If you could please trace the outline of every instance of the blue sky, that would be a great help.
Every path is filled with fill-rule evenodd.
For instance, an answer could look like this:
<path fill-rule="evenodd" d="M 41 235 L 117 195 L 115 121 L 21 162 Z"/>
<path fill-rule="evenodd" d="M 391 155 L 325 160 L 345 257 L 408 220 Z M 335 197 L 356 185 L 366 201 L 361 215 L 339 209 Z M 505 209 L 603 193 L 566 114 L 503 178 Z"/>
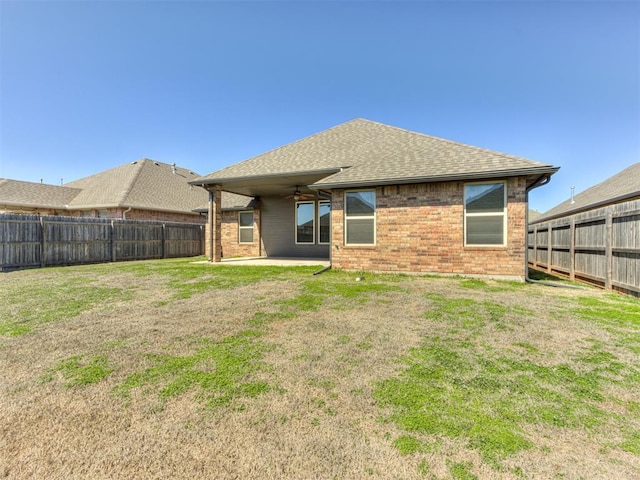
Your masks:
<path fill-rule="evenodd" d="M 578 193 L 640 160 L 640 1 L 293 1 L 62 1 L 0 0 L 0 177 L 55 184 L 75 180 L 143 157 L 183 166 L 203 175 L 263 152 L 358 117 L 561 166 L 549 185 L 531 192 L 531 207 L 544 212 L 569 197 L 572 184 Z"/>

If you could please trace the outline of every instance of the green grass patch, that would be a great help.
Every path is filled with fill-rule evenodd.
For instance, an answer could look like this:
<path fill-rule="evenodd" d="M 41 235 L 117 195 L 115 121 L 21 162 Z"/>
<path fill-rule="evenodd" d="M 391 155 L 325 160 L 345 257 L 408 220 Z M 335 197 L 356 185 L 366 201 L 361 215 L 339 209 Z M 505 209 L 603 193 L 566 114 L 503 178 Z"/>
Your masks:
<path fill-rule="evenodd" d="M 467 289 L 474 290 L 479 290 L 489 292 L 496 292 L 511 291 L 527 287 L 523 282 L 507 281 L 502 281 L 492 280 L 488 282 L 479 279 L 465 278 L 460 281 L 460 286 Z"/>
<path fill-rule="evenodd" d="M 52 279 L 46 282 L 38 282 L 26 289 L 7 288 L 0 293 L 0 334 L 7 335 L 18 335 L 28 333 L 39 324 L 66 320 L 74 317 L 97 306 L 104 306 L 115 300 L 127 300 L 132 298 L 133 292 L 122 288 L 106 287 L 76 276 L 69 276 L 62 279 Z"/>
<path fill-rule="evenodd" d="M 394 440 L 393 444 L 402 454 L 406 455 L 422 451 L 423 447 L 423 443 L 417 439 L 411 436 L 407 435 L 403 435 Z"/>
<path fill-rule="evenodd" d="M 615 294 L 603 298 L 581 297 L 577 299 L 578 306 L 575 311 L 582 319 L 592 322 L 602 327 L 617 338 L 618 344 L 637 354 L 640 354 L 640 300 Z"/>
<path fill-rule="evenodd" d="M 478 450 L 485 461 L 496 466 L 505 458 L 532 447 L 532 443 L 526 436 L 522 427 L 524 423 L 550 425 L 569 428 L 591 428 L 600 424 L 605 414 L 596 405 L 602 398 L 602 377 L 589 372 L 579 373 L 567 365 L 543 366 L 530 361 L 499 356 L 490 351 L 476 352 L 471 346 L 442 339 L 434 340 L 414 350 L 403 360 L 407 367 L 398 377 L 388 379 L 377 384 L 374 394 L 378 402 L 393 409 L 390 419 L 407 432 L 466 439 L 470 448 Z"/>
<path fill-rule="evenodd" d="M 122 271 L 142 277 L 151 276 L 163 277 L 167 279 L 167 285 L 173 292 L 174 299 L 185 299 L 210 290 L 229 289 L 266 280 L 295 278 L 301 274 L 310 275 L 317 270 L 317 266 L 299 266 L 295 267 L 275 266 L 254 266 L 212 265 L 208 263 L 195 263 L 193 259 L 166 259 L 161 261 L 153 261 L 133 262 L 123 265 Z"/>
<path fill-rule="evenodd" d="M 476 480 L 479 478 L 471 472 L 472 465 L 467 462 L 455 462 L 448 460 L 447 465 L 452 478 L 458 480 Z"/>
<path fill-rule="evenodd" d="M 230 404 L 236 398 L 253 398 L 272 389 L 268 383 L 253 378 L 256 373 L 267 370 L 262 358 L 272 347 L 256 339 L 263 334 L 257 330 L 246 330 L 217 342 L 206 339 L 202 340 L 203 346 L 190 355 L 183 356 L 161 355 L 157 354 L 149 355 L 149 359 L 154 365 L 142 372 L 129 375 L 122 384 L 116 388 L 116 393 L 123 396 L 129 396 L 134 389 L 146 388 L 149 392 L 154 392 L 164 400 L 180 395 L 193 388 L 198 388 L 198 397 L 209 407 L 217 407 Z"/>
<path fill-rule="evenodd" d="M 110 375 L 113 369 L 109 364 L 106 356 L 100 355 L 85 359 L 83 355 L 77 355 L 63 360 L 50 370 L 48 374 L 43 377 L 41 381 L 52 381 L 56 373 L 60 373 L 65 381 L 67 387 L 81 386 L 96 383 Z"/>
<path fill-rule="evenodd" d="M 640 327 L 640 301 L 618 295 L 610 295 L 604 300 L 599 298 L 589 297 L 581 297 L 577 299 L 579 306 L 577 313 L 584 318 L 598 323 L 603 325 L 617 327 L 629 327 L 636 328 Z"/>
<path fill-rule="evenodd" d="M 519 306 L 508 307 L 499 303 L 488 301 L 480 301 L 470 298 L 453 298 L 440 294 L 433 293 L 425 295 L 433 302 L 433 307 L 425 313 L 425 318 L 450 326 L 453 332 L 457 331 L 469 336 L 474 336 L 480 333 L 485 326 L 492 323 L 496 328 L 504 330 L 509 328 L 508 315 L 512 318 L 534 315 L 533 312 Z"/>

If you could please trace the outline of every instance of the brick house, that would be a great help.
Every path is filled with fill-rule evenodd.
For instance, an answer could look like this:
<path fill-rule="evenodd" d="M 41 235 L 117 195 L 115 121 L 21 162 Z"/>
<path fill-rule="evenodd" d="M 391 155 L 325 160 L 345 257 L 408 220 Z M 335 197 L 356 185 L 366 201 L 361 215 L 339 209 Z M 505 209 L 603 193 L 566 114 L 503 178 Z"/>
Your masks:
<path fill-rule="evenodd" d="M 207 202 L 208 196 L 202 189 L 192 186 L 189 182 L 200 176 L 187 169 L 143 158 L 60 186 L 6 179 L 0 179 L 0 212 L 63 216 L 142 220 L 205 224 L 207 215 L 194 211 L 199 206 Z"/>
<path fill-rule="evenodd" d="M 422 134 L 362 119 L 356 119 L 191 181 L 209 191 L 207 254 L 214 263 L 230 254 L 275 257 L 305 257 L 330 259 L 332 267 L 339 269 L 490 276 L 523 279 L 526 273 L 526 215 L 529 191 L 548 182 L 558 167 Z M 222 192 L 229 192 L 254 198 L 252 208 L 233 212 L 223 208 Z"/>

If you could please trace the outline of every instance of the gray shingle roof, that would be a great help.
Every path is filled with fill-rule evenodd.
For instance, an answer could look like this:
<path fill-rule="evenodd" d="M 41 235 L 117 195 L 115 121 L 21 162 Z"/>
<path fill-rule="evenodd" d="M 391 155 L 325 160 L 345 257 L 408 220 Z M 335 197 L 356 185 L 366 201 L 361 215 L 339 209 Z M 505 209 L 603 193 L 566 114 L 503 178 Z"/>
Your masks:
<path fill-rule="evenodd" d="M 201 189 L 191 187 L 188 182 L 199 176 L 195 173 L 183 168 L 170 165 L 144 158 L 140 160 L 122 165 L 66 184 L 65 186 L 81 189 L 80 193 L 71 201 L 70 208 L 88 208 L 129 207 L 153 210 L 180 212 L 190 212 L 207 200 L 207 193 Z"/>
<path fill-rule="evenodd" d="M 22 181 L 9 179 L 0 179 L 0 205 L 16 207 L 45 208 L 65 208 L 78 194 L 81 190 L 64 186 L 60 186 Z"/>
<path fill-rule="evenodd" d="M 546 212 L 532 223 L 536 223 L 542 221 L 567 215 L 634 198 L 640 198 L 640 162 L 634 164 L 617 174 L 595 185 L 580 193 L 574 195 L 574 203 L 569 199 Z"/>
<path fill-rule="evenodd" d="M 470 178 L 482 178 L 554 172 L 558 169 L 550 165 L 506 154 L 475 147 L 362 119 L 356 119 L 233 165 L 197 179 L 197 183 L 212 184 L 248 177 L 280 176 L 310 171 L 326 171 L 327 175 L 315 183 L 312 188 L 336 188 L 346 186 L 369 185 Z"/>
<path fill-rule="evenodd" d="M 130 207 L 150 210 L 189 213 L 196 211 L 204 205 L 207 211 L 208 193 L 204 190 L 187 183 L 199 177 L 196 173 L 180 167 L 175 168 L 171 165 L 147 159 L 140 159 L 60 186 L 6 179 L 0 179 L 0 205 L 15 207 L 46 208 L 73 210 Z M 222 192 L 223 208 L 228 209 L 251 208 L 253 198 Z"/>

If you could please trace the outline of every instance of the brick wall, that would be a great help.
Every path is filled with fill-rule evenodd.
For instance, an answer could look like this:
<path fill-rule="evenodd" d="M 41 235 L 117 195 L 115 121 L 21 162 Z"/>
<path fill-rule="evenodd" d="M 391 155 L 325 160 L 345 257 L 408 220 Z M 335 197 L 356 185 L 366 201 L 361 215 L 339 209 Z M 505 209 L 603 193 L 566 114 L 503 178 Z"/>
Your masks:
<path fill-rule="evenodd" d="M 171 212 L 156 211 L 137 209 L 132 209 L 126 213 L 126 219 L 131 220 L 185 223 L 190 223 L 205 224 L 207 219 L 207 215 Z M 14 213 L 37 214 L 43 216 L 58 216 L 79 217 L 100 218 L 99 212 L 106 210 L 106 218 L 113 219 L 122 219 L 126 208 L 115 208 L 96 210 L 75 210 L 23 208 L 16 208 L 9 210 Z"/>
<path fill-rule="evenodd" d="M 206 224 L 206 214 L 201 215 L 197 214 L 179 213 L 145 210 L 133 209 L 126 213 L 126 219 L 131 220 L 157 221 L 166 222 L 191 223 Z M 117 217 L 112 217 L 112 212 L 109 212 L 109 218 L 122 218 L 122 214 L 126 209 L 118 209 L 118 211 L 113 213 Z"/>
<path fill-rule="evenodd" d="M 450 182 L 388 186 L 376 188 L 376 246 L 346 246 L 344 242 L 344 190 L 334 190 L 332 208 L 332 265 L 337 268 L 352 270 L 386 271 L 505 276 L 523 278 L 525 274 L 525 238 L 526 232 L 525 217 L 525 178 L 512 178 L 507 181 L 507 217 L 508 227 L 506 247 L 465 247 L 463 208 L 464 182 Z"/>
<path fill-rule="evenodd" d="M 261 255 L 259 228 L 260 220 L 260 210 L 254 210 L 253 244 L 239 243 L 238 218 L 238 211 L 223 211 L 221 224 L 222 258 L 241 257 L 256 257 Z M 210 243 L 207 239 L 205 248 L 207 257 L 210 257 Z M 205 238 L 209 239 L 209 224 L 207 223 L 205 230 Z"/>

